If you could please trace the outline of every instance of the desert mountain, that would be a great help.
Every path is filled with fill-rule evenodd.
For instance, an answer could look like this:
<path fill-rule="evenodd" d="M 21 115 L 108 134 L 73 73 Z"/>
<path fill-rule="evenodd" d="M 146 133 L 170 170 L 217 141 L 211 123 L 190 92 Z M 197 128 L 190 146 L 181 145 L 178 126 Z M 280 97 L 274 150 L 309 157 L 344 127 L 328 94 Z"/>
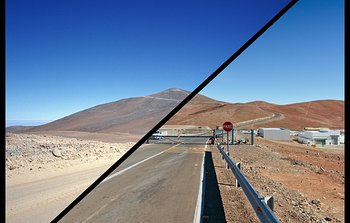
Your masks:
<path fill-rule="evenodd" d="M 199 94 L 174 116 L 167 124 L 205 125 L 214 128 L 221 125 L 227 120 L 242 128 L 277 127 L 282 127 L 289 128 L 293 130 L 300 130 L 306 127 L 315 127 L 344 128 L 344 101 L 334 100 L 324 100 L 284 105 L 278 105 L 260 101 L 245 103 L 228 103 L 215 100 Z M 190 92 L 180 89 L 172 88 L 159 93 L 147 96 L 141 97 L 130 98 L 96 106 L 76 113 L 50 123 L 24 130 L 24 132 L 67 131 L 85 132 L 94 133 L 113 133 L 117 132 L 137 134 L 144 134 L 148 131 L 164 117 L 184 99 Z M 247 121 L 249 120 L 261 120 L 253 123 Z"/>
<path fill-rule="evenodd" d="M 344 101 L 336 100 L 320 100 L 315 101 L 283 105 L 277 105 L 261 101 L 257 101 L 246 103 L 225 103 L 217 106 L 201 105 L 198 104 L 194 101 L 190 103 L 170 120 L 168 124 L 174 124 L 207 125 L 213 128 L 216 126 L 220 126 L 226 121 L 230 121 L 239 128 L 244 129 L 266 127 L 281 127 L 288 128 L 292 130 L 301 130 L 305 127 L 326 127 L 332 129 L 344 129 Z M 246 122 L 249 120 L 257 120 L 254 122 Z"/>
<path fill-rule="evenodd" d="M 28 131 L 69 131 L 92 132 L 104 133 L 117 132 L 133 133 L 138 134 L 143 134 L 148 131 L 184 99 L 189 93 L 188 91 L 172 88 L 156 94 L 147 96 L 124 99 L 118 101 L 100 105 L 90 108 L 55 121 L 44 125 L 35 127 Z"/>

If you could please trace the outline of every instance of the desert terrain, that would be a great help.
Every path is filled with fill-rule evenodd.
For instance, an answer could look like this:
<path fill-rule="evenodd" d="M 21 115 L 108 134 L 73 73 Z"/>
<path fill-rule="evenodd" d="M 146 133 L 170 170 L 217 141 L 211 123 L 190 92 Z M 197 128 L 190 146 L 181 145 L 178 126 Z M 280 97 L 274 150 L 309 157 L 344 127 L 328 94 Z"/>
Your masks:
<path fill-rule="evenodd" d="M 45 135 L 16 134 L 6 133 L 6 215 L 7 222 L 28 222 L 28 218 L 33 222 L 49 222 L 56 216 L 115 162 L 134 144 L 133 142 L 125 143 L 107 143 L 103 142 Z"/>
<path fill-rule="evenodd" d="M 232 159 L 236 162 L 240 162 L 242 171 L 253 186 L 264 197 L 274 195 L 274 210 L 276 214 L 282 222 L 345 222 L 344 217 L 344 177 L 344 150 L 343 146 L 339 146 L 326 149 L 309 147 L 292 142 L 284 142 L 272 141 L 257 137 L 255 146 L 249 145 L 237 145 L 231 146 L 230 151 Z M 226 169 L 223 161 L 216 148 L 212 148 L 212 153 L 220 191 L 224 207 L 227 222 L 259 222 L 255 214 L 243 192 L 240 188 L 235 188 L 235 179 L 230 169 Z M 244 216 L 250 216 L 245 219 Z"/>
<path fill-rule="evenodd" d="M 33 127 L 11 127 L 6 130 L 6 217 L 9 222 L 27 222 L 28 218 L 43 222 L 53 218 L 131 147 L 165 115 L 190 93 L 179 89 L 170 89 L 154 95 L 123 100 L 93 107 L 41 126 Z M 275 212 L 282 222 L 344 222 L 344 147 L 330 148 L 313 148 L 298 144 L 294 141 L 286 142 L 271 141 L 256 137 L 255 146 L 243 145 L 232 146 L 232 159 L 241 163 L 243 172 L 259 193 L 264 196 L 275 195 Z M 216 127 L 229 120 L 238 128 L 246 129 L 264 127 L 283 127 L 298 131 L 306 127 L 327 127 L 333 129 L 344 129 L 344 102 L 332 100 L 315 101 L 288 105 L 276 105 L 265 102 L 238 103 L 234 104 L 218 101 L 198 94 L 195 98 L 165 124 L 170 125 L 187 125 Z M 258 222 L 256 216 L 242 191 L 235 188 L 233 174 L 225 168 L 215 146 L 211 146 L 212 155 L 223 205 L 227 222 Z"/>
<path fill-rule="evenodd" d="M 327 127 L 331 129 L 344 129 L 344 101 L 330 100 L 323 100 L 283 105 L 278 105 L 260 101 L 245 103 L 227 103 L 215 101 L 207 98 L 203 98 L 199 97 L 190 102 L 173 117 L 167 124 L 205 125 L 214 128 L 217 126 L 221 127 L 222 123 L 228 120 L 232 122 L 237 129 L 243 127 L 247 129 L 255 129 L 265 127 L 288 128 L 292 130 L 303 130 L 304 127 Z M 247 125 L 246 121 L 262 119 L 260 122 L 254 121 Z M 237 125 L 237 123 L 242 123 L 242 125 Z"/>

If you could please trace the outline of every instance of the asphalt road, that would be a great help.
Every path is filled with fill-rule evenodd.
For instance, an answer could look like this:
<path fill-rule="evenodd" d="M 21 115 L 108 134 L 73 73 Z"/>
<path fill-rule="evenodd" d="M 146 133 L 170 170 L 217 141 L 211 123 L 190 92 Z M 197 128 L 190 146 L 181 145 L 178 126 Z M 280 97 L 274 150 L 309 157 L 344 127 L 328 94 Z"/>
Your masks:
<path fill-rule="evenodd" d="M 200 186 L 200 180 L 206 139 L 202 138 L 202 144 L 181 144 L 177 145 L 165 144 L 150 144 L 140 148 L 89 194 L 67 214 L 62 218 L 60 222 L 168 222 L 193 222 L 195 214 Z"/>

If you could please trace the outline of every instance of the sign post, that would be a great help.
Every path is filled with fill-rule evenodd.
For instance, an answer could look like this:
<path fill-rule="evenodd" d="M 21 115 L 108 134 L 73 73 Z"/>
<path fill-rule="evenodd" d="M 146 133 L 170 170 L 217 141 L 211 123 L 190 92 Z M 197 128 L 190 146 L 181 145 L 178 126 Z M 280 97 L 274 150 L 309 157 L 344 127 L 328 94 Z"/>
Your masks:
<path fill-rule="evenodd" d="M 223 128 L 227 133 L 227 152 L 228 156 L 230 155 L 229 152 L 229 133 L 233 128 L 233 124 L 230 122 L 228 121 L 223 124 Z"/>

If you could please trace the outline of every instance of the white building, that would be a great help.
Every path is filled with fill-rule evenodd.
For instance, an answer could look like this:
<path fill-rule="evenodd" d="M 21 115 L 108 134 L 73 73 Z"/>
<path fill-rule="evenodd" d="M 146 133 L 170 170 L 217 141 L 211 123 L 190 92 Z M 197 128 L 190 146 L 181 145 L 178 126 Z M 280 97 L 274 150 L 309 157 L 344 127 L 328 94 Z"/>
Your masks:
<path fill-rule="evenodd" d="M 339 140 L 341 144 L 344 144 L 345 142 L 345 129 L 341 129 L 340 132 L 340 136 Z"/>
<path fill-rule="evenodd" d="M 299 132 L 300 131 L 292 131 L 291 129 L 290 134 L 292 136 L 298 136 Z"/>
<path fill-rule="evenodd" d="M 320 130 L 318 131 L 304 131 L 299 133 L 298 136 L 298 142 L 309 145 L 321 146 L 334 145 L 339 145 L 340 143 L 340 130 Z"/>
<path fill-rule="evenodd" d="M 344 144 L 345 142 L 345 135 L 343 134 L 341 134 L 339 138 L 339 142 L 340 144 Z"/>
<path fill-rule="evenodd" d="M 290 140 L 290 131 L 289 129 L 281 128 L 259 128 L 258 131 L 257 135 L 264 138 L 271 140 Z"/>

